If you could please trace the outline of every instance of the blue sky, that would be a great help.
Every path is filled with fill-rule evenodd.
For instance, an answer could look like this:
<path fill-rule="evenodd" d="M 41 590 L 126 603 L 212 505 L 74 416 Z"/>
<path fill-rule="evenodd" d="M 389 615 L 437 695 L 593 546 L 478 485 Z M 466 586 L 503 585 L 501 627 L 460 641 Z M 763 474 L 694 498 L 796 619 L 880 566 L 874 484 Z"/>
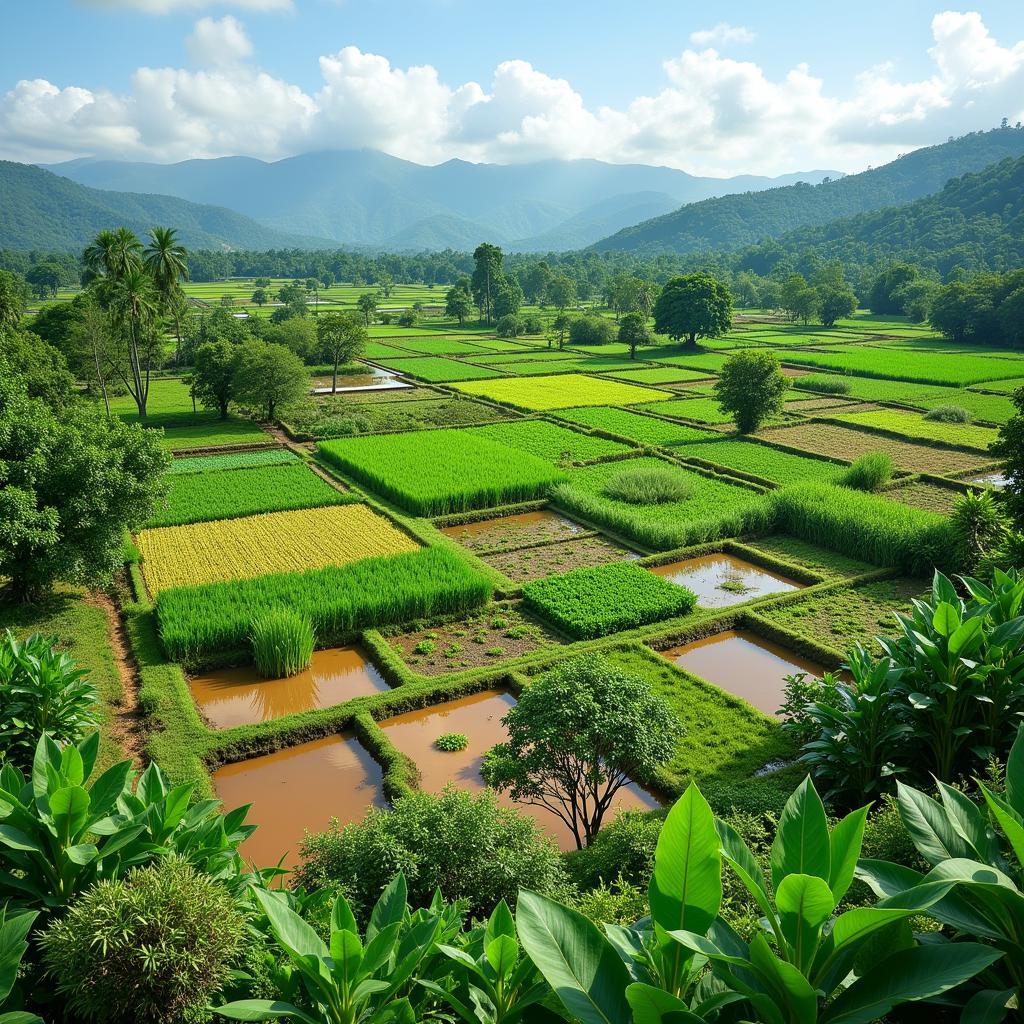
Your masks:
<path fill-rule="evenodd" d="M 1024 26 L 1019 3 L 995 2 L 954 8 L 912 0 L 850 4 L 735 2 L 714 6 L 683 0 L 651 0 L 645 3 L 522 0 L 514 6 L 458 0 L 42 0 L 7 5 L 0 45 L 0 157 L 47 160 L 90 155 L 162 160 L 242 153 L 272 159 L 309 149 L 367 145 L 426 163 L 451 157 L 504 162 L 554 156 L 662 163 L 701 173 L 772 173 L 816 167 L 856 170 L 910 148 L 1024 115 Z"/>

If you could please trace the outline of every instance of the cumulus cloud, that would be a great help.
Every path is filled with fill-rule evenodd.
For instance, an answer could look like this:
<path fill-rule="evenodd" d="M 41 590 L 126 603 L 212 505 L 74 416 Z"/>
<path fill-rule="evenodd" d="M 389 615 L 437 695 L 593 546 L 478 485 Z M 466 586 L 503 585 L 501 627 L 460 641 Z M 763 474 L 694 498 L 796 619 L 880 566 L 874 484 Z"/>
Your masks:
<path fill-rule="evenodd" d="M 748 44 L 754 41 L 756 33 L 743 26 L 735 26 L 723 21 L 710 28 L 694 31 L 689 37 L 692 44 L 699 47 L 718 46 L 733 44 Z"/>
<path fill-rule="evenodd" d="M 80 5 L 103 10 L 134 10 L 145 14 L 162 15 L 170 13 L 194 11 L 217 7 L 231 6 L 252 11 L 290 11 L 293 6 L 292 0 L 76 0 Z"/>
<path fill-rule="evenodd" d="M 860 169 L 917 146 L 1024 116 L 1024 40 L 1006 44 L 993 37 L 978 14 L 946 11 L 932 19 L 931 73 L 919 79 L 901 80 L 892 64 L 866 68 L 842 97 L 810 65 L 800 64 L 774 77 L 753 61 L 725 56 L 712 46 L 687 49 L 663 61 L 663 89 L 618 107 L 592 107 L 570 83 L 519 59 L 500 63 L 488 82 L 448 83 L 433 66 L 395 67 L 386 57 L 349 46 L 319 57 L 320 86 L 309 92 L 254 65 L 245 29 L 233 17 L 199 19 L 187 41 L 194 68 L 139 68 L 124 95 L 37 80 L 19 82 L 0 98 L 0 155 L 20 160 L 51 160 L 86 155 L 165 161 L 236 154 L 273 159 L 317 148 L 374 148 L 427 164 L 455 157 L 477 161 L 511 162 L 555 157 L 655 163 L 711 175 L 751 171 L 769 174 L 815 168 Z"/>

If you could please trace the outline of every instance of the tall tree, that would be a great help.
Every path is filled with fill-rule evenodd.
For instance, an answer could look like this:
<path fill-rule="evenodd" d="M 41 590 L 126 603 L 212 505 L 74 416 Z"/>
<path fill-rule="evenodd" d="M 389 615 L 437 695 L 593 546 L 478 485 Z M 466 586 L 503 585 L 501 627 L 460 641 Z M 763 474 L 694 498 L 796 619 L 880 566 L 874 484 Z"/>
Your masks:
<path fill-rule="evenodd" d="M 28 292 L 25 280 L 21 275 L 5 270 L 0 270 L 0 331 L 18 326 L 25 309 Z"/>
<path fill-rule="evenodd" d="M 749 350 L 738 352 L 726 360 L 715 386 L 715 394 L 723 411 L 731 413 L 740 432 L 751 433 L 772 416 L 782 411 L 788 381 L 781 371 L 777 357 L 770 351 Z"/>
<path fill-rule="evenodd" d="M 635 359 L 637 346 L 649 343 L 649 334 L 645 317 L 640 311 L 633 311 L 622 316 L 619 325 L 618 340 L 629 347 L 630 358 Z"/>
<path fill-rule="evenodd" d="M 234 379 L 234 392 L 237 400 L 262 411 L 266 419 L 272 421 L 279 406 L 294 402 L 309 394 L 310 388 L 309 374 L 304 364 L 293 352 L 281 345 L 254 340 L 245 344 L 239 358 L 239 364 Z"/>
<path fill-rule="evenodd" d="M 546 294 L 548 302 L 556 308 L 560 313 L 571 306 L 575 306 L 577 299 L 577 289 L 575 281 L 571 278 L 564 274 L 554 274 L 547 285 Z"/>
<path fill-rule="evenodd" d="M 732 306 L 730 293 L 724 284 L 704 271 L 670 279 L 663 288 L 654 306 L 655 332 L 668 335 L 675 342 L 685 338 L 687 347 L 696 347 L 698 338 L 714 338 L 728 332 L 732 325 Z"/>
<path fill-rule="evenodd" d="M 357 301 L 357 306 L 363 316 L 365 325 L 369 326 L 376 312 L 378 304 L 376 295 L 371 293 L 365 293 L 360 295 Z"/>
<path fill-rule="evenodd" d="M 452 317 L 458 320 L 460 326 L 464 325 L 465 319 L 469 314 L 472 308 L 472 300 L 470 294 L 460 286 L 454 286 L 446 292 L 446 303 L 445 310 L 446 316 Z"/>
<path fill-rule="evenodd" d="M 154 227 L 149 231 L 148 243 L 144 252 L 144 266 L 153 283 L 160 301 L 162 312 L 174 321 L 176 342 L 175 365 L 180 362 L 181 336 L 181 306 L 184 299 L 180 283 L 189 279 L 188 251 L 178 242 L 175 228 Z"/>
<path fill-rule="evenodd" d="M 505 276 L 503 270 L 503 253 L 499 247 L 489 243 L 481 243 L 473 253 L 475 265 L 471 281 L 471 288 L 475 303 L 480 312 L 481 317 L 487 324 L 491 323 L 495 313 L 494 305 Z"/>
<path fill-rule="evenodd" d="M 367 330 L 357 313 L 328 313 L 318 321 L 317 333 L 322 355 L 333 363 L 332 383 L 332 394 L 337 392 L 338 365 L 352 362 L 364 351 L 368 336 Z"/>
<path fill-rule="evenodd" d="M 241 347 L 224 338 L 198 345 L 194 358 L 194 370 L 189 380 L 193 399 L 197 399 L 204 407 L 217 409 L 222 420 L 227 420 L 229 405 L 235 394 L 235 379 L 242 351 Z"/>
<path fill-rule="evenodd" d="M 115 281 L 109 293 L 110 305 L 124 340 L 126 360 L 119 360 L 114 364 L 118 374 L 135 401 L 140 419 L 146 419 L 151 373 L 159 362 L 160 348 L 159 300 L 149 275 L 140 267 L 132 266 Z"/>

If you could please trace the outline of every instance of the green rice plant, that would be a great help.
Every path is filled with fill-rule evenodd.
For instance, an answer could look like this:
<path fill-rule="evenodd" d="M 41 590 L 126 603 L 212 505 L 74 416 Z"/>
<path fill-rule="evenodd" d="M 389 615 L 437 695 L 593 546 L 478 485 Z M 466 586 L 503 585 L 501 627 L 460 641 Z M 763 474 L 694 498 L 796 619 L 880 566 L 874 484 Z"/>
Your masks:
<path fill-rule="evenodd" d="M 891 457 L 885 452 L 871 452 L 861 456 L 835 481 L 846 487 L 869 492 L 878 491 L 891 480 L 895 468 Z"/>
<path fill-rule="evenodd" d="M 182 475 L 284 464 L 298 462 L 298 457 L 292 450 L 282 447 L 277 448 L 206 456 L 179 457 L 173 460 L 167 472 L 171 475 Z"/>
<path fill-rule="evenodd" d="M 609 405 L 628 405 L 668 399 L 672 393 L 577 373 L 565 373 L 536 377 L 506 377 L 490 380 L 470 381 L 453 385 L 459 390 L 530 411 L 538 411 L 586 406 Z"/>
<path fill-rule="evenodd" d="M 838 412 L 828 418 L 845 424 L 882 430 L 908 438 L 933 441 L 952 446 L 986 452 L 997 437 L 997 431 L 991 428 L 955 421 L 943 420 L 937 421 L 928 419 L 915 412 L 889 409 L 848 413 Z"/>
<path fill-rule="evenodd" d="M 628 468 L 667 468 L 693 489 L 691 496 L 680 501 L 638 506 L 611 498 L 604 493 L 605 482 L 628 466 L 621 462 L 595 465 L 572 470 L 567 481 L 554 487 L 551 493 L 552 501 L 564 510 L 653 550 L 665 550 L 751 532 L 764 532 L 770 528 L 772 520 L 771 508 L 765 496 L 755 490 L 688 470 L 654 458 L 629 459 Z"/>
<path fill-rule="evenodd" d="M 652 385 L 685 382 L 707 379 L 708 373 L 697 370 L 689 370 L 684 368 L 666 367 L 650 367 L 648 368 L 632 369 L 620 371 L 612 371 L 608 375 L 628 382 L 646 385 Z"/>
<path fill-rule="evenodd" d="M 524 585 L 523 592 L 525 606 L 545 618 L 565 633 L 577 639 L 586 639 L 601 636 L 690 612 L 697 602 L 694 593 L 632 562 L 619 562 L 577 569 L 561 575 L 548 576 Z"/>
<path fill-rule="evenodd" d="M 956 560 L 959 549 L 955 532 L 949 522 L 940 515 L 897 503 L 875 495 L 824 484 L 798 484 L 772 493 L 771 502 L 779 531 L 875 565 L 897 567 L 913 574 L 929 573 L 935 566 L 957 568 L 949 563 Z"/>
<path fill-rule="evenodd" d="M 539 498 L 554 484 L 563 479 L 565 474 L 546 460 L 469 431 L 439 430 L 370 437 L 351 438 L 322 442 L 318 448 L 325 458 L 381 495 L 394 501 L 418 516 L 431 516 Z"/>
<path fill-rule="evenodd" d="M 799 390 L 806 390 L 831 395 L 847 395 L 852 393 L 852 382 L 845 377 L 830 375 L 820 375 L 810 374 L 805 376 L 793 378 L 791 382 L 792 387 Z"/>
<path fill-rule="evenodd" d="M 482 353 L 481 347 L 455 338 L 404 338 L 396 344 L 410 353 L 415 353 L 423 355 L 464 355 L 481 357 Z"/>
<path fill-rule="evenodd" d="M 308 616 L 289 607 L 266 608 L 254 616 L 251 623 L 249 638 L 256 670 L 264 679 L 275 679 L 294 675 L 309 667 L 315 645 L 314 631 Z"/>
<path fill-rule="evenodd" d="M 604 431 L 645 444 L 668 447 L 716 438 L 721 436 L 713 432 L 626 410 L 607 406 L 596 406 L 563 410 L 556 414 L 559 418 Z M 665 402 L 650 405 L 651 411 L 658 411 L 661 406 L 675 403 Z"/>
<path fill-rule="evenodd" d="M 231 416 L 226 420 L 221 420 L 214 414 L 202 414 L 193 420 L 163 427 L 163 444 L 172 451 L 178 451 L 199 448 L 227 447 L 265 443 L 272 439 L 258 425 L 250 421 Z M 146 426 L 160 426 L 150 418 Z"/>
<path fill-rule="evenodd" d="M 163 508 L 159 509 L 147 524 L 149 528 L 181 525 L 247 516 L 257 514 L 348 503 L 356 500 L 353 495 L 342 493 L 302 464 L 296 464 L 192 474 L 172 478 Z"/>
<path fill-rule="evenodd" d="M 479 378 L 501 377 L 501 371 L 442 357 L 422 356 L 424 357 L 394 358 L 380 360 L 381 364 L 403 375 L 410 375 L 429 382 L 447 382 L 471 380 Z"/>
<path fill-rule="evenodd" d="M 967 424 L 972 422 L 973 416 L 969 410 L 960 405 L 939 405 L 931 408 L 924 414 L 923 419 L 936 422 Z"/>
<path fill-rule="evenodd" d="M 603 494 L 614 500 L 636 505 L 662 504 L 682 501 L 692 496 L 693 492 L 692 484 L 667 467 L 649 467 L 625 468 L 608 478 L 603 485 Z"/>
<path fill-rule="evenodd" d="M 698 460 L 780 484 L 789 484 L 807 480 L 830 481 L 845 469 L 842 465 L 808 455 L 800 455 L 780 450 L 771 446 L 745 440 L 733 440 L 717 437 L 703 442 L 694 442 L 678 453 L 680 458 Z"/>
<path fill-rule="evenodd" d="M 439 750 L 446 752 L 458 752 L 467 748 L 469 740 L 465 733 L 451 732 L 439 735 L 435 741 L 435 747 Z"/>
<path fill-rule="evenodd" d="M 391 556 L 371 557 L 343 565 L 297 573 L 284 573 L 243 580 L 161 590 L 156 602 L 161 638 L 170 659 L 192 663 L 214 652 L 244 649 L 253 617 L 270 608 L 286 605 L 307 616 L 322 642 L 334 641 L 357 629 L 462 612 L 487 602 L 492 594 L 492 584 L 447 547 L 434 547 Z"/>
<path fill-rule="evenodd" d="M 586 461 L 630 452 L 630 447 L 621 443 L 562 427 L 544 420 L 521 420 L 515 422 L 496 424 L 484 427 L 474 428 L 467 432 L 531 454 L 550 462 L 558 464 L 570 461 Z"/>

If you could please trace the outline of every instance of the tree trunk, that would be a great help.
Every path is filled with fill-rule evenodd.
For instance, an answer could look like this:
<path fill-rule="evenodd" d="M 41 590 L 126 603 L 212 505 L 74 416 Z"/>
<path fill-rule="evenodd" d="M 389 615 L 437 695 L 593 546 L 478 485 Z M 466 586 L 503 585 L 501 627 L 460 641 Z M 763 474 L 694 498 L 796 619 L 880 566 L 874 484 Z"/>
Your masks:
<path fill-rule="evenodd" d="M 101 388 L 106 415 L 109 420 L 110 414 L 109 399 L 104 376 L 101 369 L 98 349 L 94 345 L 93 348 L 98 382 Z"/>
<path fill-rule="evenodd" d="M 337 393 L 338 362 L 338 354 L 335 353 L 333 366 L 332 387 L 332 395 Z"/>

